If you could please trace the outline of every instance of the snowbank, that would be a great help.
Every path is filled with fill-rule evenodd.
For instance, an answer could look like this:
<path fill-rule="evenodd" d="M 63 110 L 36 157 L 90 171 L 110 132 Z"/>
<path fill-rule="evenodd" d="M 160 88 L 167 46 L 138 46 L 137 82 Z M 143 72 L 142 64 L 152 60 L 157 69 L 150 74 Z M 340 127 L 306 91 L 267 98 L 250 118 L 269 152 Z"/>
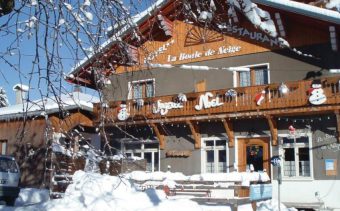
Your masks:
<path fill-rule="evenodd" d="M 273 199 L 271 200 L 264 201 L 262 202 L 258 202 L 257 205 L 257 211 L 279 211 L 278 201 Z M 287 208 L 282 204 L 281 203 L 280 210 L 283 211 L 297 211 L 297 209 L 295 208 Z"/>
<path fill-rule="evenodd" d="M 180 172 L 153 172 L 135 171 L 123 176 L 127 179 L 131 179 L 139 181 L 153 180 L 157 180 L 162 181 L 166 179 L 171 180 L 197 181 L 208 181 L 229 182 L 233 182 L 254 181 L 261 181 L 265 182 L 270 180 L 268 174 L 264 172 L 242 172 L 220 173 L 207 173 L 194 175 L 190 176 L 186 176 Z"/>
<path fill-rule="evenodd" d="M 25 207 L 25 210 L 42 210 L 55 211 L 66 210 L 89 211 L 94 210 L 98 211 L 113 210 L 136 211 L 138 210 L 149 211 L 164 210 L 164 211 L 177 209 L 180 210 L 202 210 L 198 204 L 188 199 L 181 199 L 171 200 L 167 199 L 165 193 L 161 190 L 149 189 L 144 192 L 138 192 L 128 180 L 114 176 L 102 175 L 95 173 L 86 173 L 82 171 L 77 171 L 73 178 L 74 183 L 68 187 L 65 193 L 65 197 L 61 199 L 52 200 L 36 206 Z"/>
<path fill-rule="evenodd" d="M 73 183 L 66 190 L 64 198 L 60 199 L 48 200 L 48 191 L 36 189 L 22 189 L 16 203 L 16 208 L 0 206 L 0 210 L 11 211 L 62 211 L 66 210 L 77 211 L 110 211 L 114 210 L 119 211 L 164 211 L 183 210 L 206 211 L 231 211 L 230 207 L 226 205 L 200 205 L 193 201 L 187 198 L 168 198 L 162 190 L 150 189 L 143 191 L 138 191 L 134 184 L 129 181 L 127 177 L 132 178 L 140 176 L 139 179 L 143 180 L 151 178 L 156 179 L 167 177 L 163 182 L 172 183 L 171 178 L 176 180 L 185 178 L 190 179 L 210 180 L 217 179 L 221 180 L 224 178 L 225 181 L 245 178 L 248 179 L 259 179 L 260 174 L 253 173 L 205 174 L 189 176 L 185 176 L 181 173 L 161 172 L 148 173 L 144 172 L 133 172 L 122 177 L 111 176 L 94 173 L 86 173 L 82 171 L 77 171 L 73 177 Z M 258 203 L 258 211 L 278 210 L 278 201 L 270 200 Z M 245 204 L 238 207 L 238 211 L 251 211 L 251 204 Z M 295 209 L 288 209 L 281 205 L 281 211 L 295 211 Z"/>
<path fill-rule="evenodd" d="M 20 190 L 20 192 L 18 198 L 16 199 L 15 206 L 19 206 L 38 203 L 49 201 L 49 190 L 45 189 L 26 188 L 24 188 Z"/>

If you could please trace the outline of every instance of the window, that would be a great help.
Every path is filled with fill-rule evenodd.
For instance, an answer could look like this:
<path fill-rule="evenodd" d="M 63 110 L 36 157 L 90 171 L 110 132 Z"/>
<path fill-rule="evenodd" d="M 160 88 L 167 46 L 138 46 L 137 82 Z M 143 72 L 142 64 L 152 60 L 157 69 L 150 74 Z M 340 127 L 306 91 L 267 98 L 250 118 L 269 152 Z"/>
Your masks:
<path fill-rule="evenodd" d="M 153 79 L 149 79 L 145 80 L 135 81 L 129 82 L 129 99 L 138 99 L 143 98 L 154 97 L 155 95 L 155 80 Z"/>
<path fill-rule="evenodd" d="M 206 80 L 202 80 L 197 82 L 196 81 L 195 88 L 195 92 L 202 92 L 206 91 Z"/>
<path fill-rule="evenodd" d="M 312 173 L 311 171 L 312 161 L 310 137 L 306 136 L 296 137 L 292 137 L 286 136 L 288 137 L 282 137 L 283 165 L 282 169 L 283 177 L 300 177 L 304 178 L 307 177 L 311 177 Z"/>
<path fill-rule="evenodd" d="M 234 74 L 234 86 L 237 87 L 242 87 L 267 84 L 269 83 L 269 68 L 268 64 L 264 64 L 262 65 L 246 66 L 250 68 L 250 71 L 235 71 Z"/>
<path fill-rule="evenodd" d="M 146 170 L 149 171 L 153 172 L 155 171 L 159 171 L 159 144 L 157 143 L 125 143 L 124 145 L 125 155 L 128 157 L 139 157 L 145 159 L 147 163 Z"/>
<path fill-rule="evenodd" d="M 0 140 L 0 155 L 6 155 L 7 151 L 7 140 Z"/>
<path fill-rule="evenodd" d="M 210 139 L 203 140 L 203 145 L 204 143 L 202 158 L 203 156 L 203 172 L 208 173 L 216 173 L 227 172 L 227 141 L 225 140 L 216 138 L 214 139 L 208 138 Z"/>

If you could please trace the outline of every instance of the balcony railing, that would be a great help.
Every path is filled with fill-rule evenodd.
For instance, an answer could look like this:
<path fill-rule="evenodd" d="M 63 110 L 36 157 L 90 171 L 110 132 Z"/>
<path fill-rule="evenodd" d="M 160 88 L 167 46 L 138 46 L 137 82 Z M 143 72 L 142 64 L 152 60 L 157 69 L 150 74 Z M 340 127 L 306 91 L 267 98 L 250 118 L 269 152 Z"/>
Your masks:
<path fill-rule="evenodd" d="M 308 108 L 309 107 L 317 110 L 323 107 L 334 105 L 340 105 L 340 85 L 339 83 L 340 77 L 331 77 L 321 79 L 321 88 L 317 89 L 312 87 L 312 80 L 308 80 L 289 82 L 284 82 L 289 90 L 287 93 L 283 94 L 281 84 L 277 83 L 273 84 L 225 89 L 204 92 L 186 93 L 186 101 L 181 101 L 178 95 L 172 95 L 134 100 L 120 101 L 110 102 L 108 107 L 103 107 L 99 104 L 95 104 L 95 118 L 96 122 L 100 122 L 100 110 L 103 109 L 103 115 L 107 121 L 117 122 L 132 121 L 138 121 L 150 119 L 169 119 L 179 117 L 186 117 L 225 114 L 233 114 L 245 112 L 266 112 L 281 109 Z M 129 114 L 124 116 L 125 110 Z M 325 102 L 322 101 L 325 96 L 326 98 Z M 261 94 L 264 99 L 261 101 Z M 119 119 L 117 115 L 121 115 Z"/>

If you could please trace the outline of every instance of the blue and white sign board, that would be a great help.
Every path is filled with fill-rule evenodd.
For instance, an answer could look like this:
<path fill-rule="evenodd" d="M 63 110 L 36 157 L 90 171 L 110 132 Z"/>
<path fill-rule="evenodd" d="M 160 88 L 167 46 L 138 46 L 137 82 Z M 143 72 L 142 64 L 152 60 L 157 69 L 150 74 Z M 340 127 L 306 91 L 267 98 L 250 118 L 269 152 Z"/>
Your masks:
<path fill-rule="evenodd" d="M 279 156 L 273 156 L 271 159 L 271 164 L 274 166 L 279 166 L 281 162 L 281 160 Z"/>
<path fill-rule="evenodd" d="M 253 185 L 250 185 L 250 200 L 253 201 L 264 200 L 273 198 L 272 197 L 272 184 L 257 184 Z"/>

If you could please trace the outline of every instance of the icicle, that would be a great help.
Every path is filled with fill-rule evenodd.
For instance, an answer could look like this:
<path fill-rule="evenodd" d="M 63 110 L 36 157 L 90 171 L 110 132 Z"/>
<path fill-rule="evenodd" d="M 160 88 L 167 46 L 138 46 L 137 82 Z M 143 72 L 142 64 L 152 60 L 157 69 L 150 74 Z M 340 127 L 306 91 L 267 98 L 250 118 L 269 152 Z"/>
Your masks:
<path fill-rule="evenodd" d="M 153 68 L 172 68 L 174 67 L 170 64 L 155 64 L 149 63 L 148 65 Z"/>
<path fill-rule="evenodd" d="M 217 69 L 219 68 L 214 68 L 206 66 L 202 66 L 190 65 L 182 65 L 179 67 L 183 69 L 196 70 L 208 70 L 213 69 Z"/>
<path fill-rule="evenodd" d="M 246 67 L 228 67 L 226 68 L 222 68 L 223 70 L 234 71 L 250 71 L 250 68 Z"/>

